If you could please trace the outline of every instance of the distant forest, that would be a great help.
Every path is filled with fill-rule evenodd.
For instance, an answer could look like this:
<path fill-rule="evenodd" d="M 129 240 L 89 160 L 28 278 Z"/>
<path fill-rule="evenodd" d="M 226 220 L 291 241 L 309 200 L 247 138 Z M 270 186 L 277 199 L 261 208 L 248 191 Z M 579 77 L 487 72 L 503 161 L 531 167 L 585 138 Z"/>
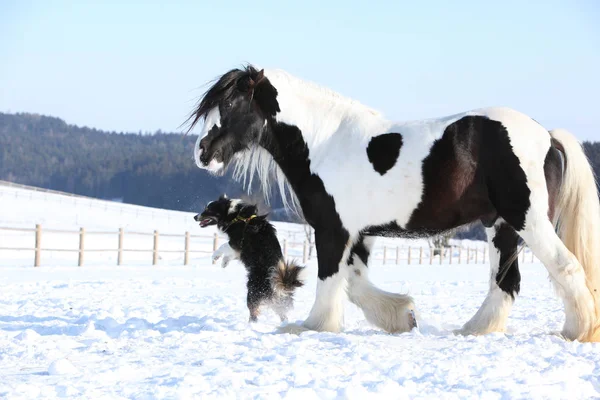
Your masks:
<path fill-rule="evenodd" d="M 241 184 L 232 180 L 230 176 L 214 177 L 196 167 L 192 157 L 196 136 L 157 132 L 153 134 L 107 132 L 95 129 L 70 125 L 58 118 L 25 113 L 11 114 L 0 113 L 0 179 L 8 181 L 103 199 L 117 200 L 126 203 L 184 211 L 198 211 L 209 201 L 224 193 L 239 197 L 243 192 Z M 600 143 L 585 142 L 584 146 L 596 172 L 600 174 Z M 271 215 L 274 220 L 291 220 L 282 209 L 279 195 L 274 191 L 271 203 Z M 481 227 L 457 234 L 459 237 L 485 239 Z M 259 201 L 260 195 L 258 187 L 250 200 Z"/>

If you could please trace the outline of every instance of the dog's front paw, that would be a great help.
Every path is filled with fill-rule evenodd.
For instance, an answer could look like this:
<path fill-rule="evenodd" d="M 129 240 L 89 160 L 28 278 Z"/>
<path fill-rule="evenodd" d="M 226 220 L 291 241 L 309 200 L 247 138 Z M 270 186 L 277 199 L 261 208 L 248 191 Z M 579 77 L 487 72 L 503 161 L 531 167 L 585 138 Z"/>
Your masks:
<path fill-rule="evenodd" d="M 231 260 L 230 257 L 226 257 L 228 256 L 224 257 L 223 256 L 222 265 L 221 263 L 222 268 L 226 268 Z"/>

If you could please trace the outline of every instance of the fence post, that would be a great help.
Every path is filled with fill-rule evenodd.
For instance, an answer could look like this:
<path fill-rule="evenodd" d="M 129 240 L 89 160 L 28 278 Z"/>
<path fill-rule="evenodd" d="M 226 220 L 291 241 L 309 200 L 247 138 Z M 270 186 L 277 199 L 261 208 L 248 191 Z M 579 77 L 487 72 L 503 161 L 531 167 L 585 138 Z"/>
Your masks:
<path fill-rule="evenodd" d="M 80 229 L 79 238 L 79 252 L 78 265 L 79 267 L 83 266 L 84 258 L 84 246 L 85 234 L 85 230 L 82 226 Z"/>
<path fill-rule="evenodd" d="M 483 262 L 485 265 L 486 259 L 487 247 L 484 247 L 483 252 Z"/>
<path fill-rule="evenodd" d="M 449 264 L 452 264 L 453 252 L 453 246 L 450 246 L 450 253 L 449 260 Z"/>
<path fill-rule="evenodd" d="M 35 238 L 35 249 L 34 264 L 35 268 L 40 266 L 41 256 L 41 243 L 42 229 L 41 225 L 37 224 L 36 223 Z"/>
<path fill-rule="evenodd" d="M 118 239 L 118 254 L 117 263 L 120 267 L 121 263 L 122 265 L 123 248 L 124 231 L 123 228 L 119 228 Z"/>
<path fill-rule="evenodd" d="M 303 252 L 303 263 L 305 263 L 307 262 L 308 250 L 308 243 L 305 239 L 304 243 Z"/>
<path fill-rule="evenodd" d="M 444 250 L 445 252 L 445 247 L 442 246 L 440 249 L 440 264 L 441 266 L 443 262 Z"/>
<path fill-rule="evenodd" d="M 383 248 L 383 264 L 386 264 L 387 254 L 387 248 L 385 245 Z"/>
<path fill-rule="evenodd" d="M 217 250 L 218 246 L 218 234 L 216 233 L 214 233 L 213 242 L 213 253 Z M 216 264 L 216 260 L 213 259 L 212 264 Z"/>
<path fill-rule="evenodd" d="M 284 239 L 283 242 L 283 254 L 284 258 L 287 258 L 288 251 L 287 246 L 287 239 Z"/>
<path fill-rule="evenodd" d="M 470 247 L 468 247 L 467 250 L 467 259 L 466 263 L 469 264 L 470 256 Z"/>
<path fill-rule="evenodd" d="M 459 246 L 458 262 L 459 265 L 461 263 L 462 253 L 462 246 L 463 245 Z"/>
<path fill-rule="evenodd" d="M 430 252 L 429 251 L 430 259 L 430 265 L 432 265 L 433 261 L 433 253 L 435 252 L 433 252 L 431 247 L 429 248 Z"/>
<path fill-rule="evenodd" d="M 475 248 L 475 264 L 479 263 L 478 262 L 478 248 Z"/>
<path fill-rule="evenodd" d="M 156 265 L 158 260 L 158 245 L 159 233 L 156 229 L 154 232 L 154 236 L 153 255 L 153 265 Z"/>
<path fill-rule="evenodd" d="M 400 262 L 400 248 L 401 247 L 397 246 L 396 251 L 396 264 L 397 266 Z"/>
<path fill-rule="evenodd" d="M 408 265 L 410 265 L 411 261 L 411 248 L 409 245 L 408 250 Z"/>
<path fill-rule="evenodd" d="M 420 247 L 419 260 L 419 265 L 422 265 L 423 251 L 423 247 Z"/>
<path fill-rule="evenodd" d="M 190 239 L 190 235 L 189 231 L 186 231 L 185 234 L 184 261 L 184 265 L 188 265 L 189 263 L 189 249 Z"/>

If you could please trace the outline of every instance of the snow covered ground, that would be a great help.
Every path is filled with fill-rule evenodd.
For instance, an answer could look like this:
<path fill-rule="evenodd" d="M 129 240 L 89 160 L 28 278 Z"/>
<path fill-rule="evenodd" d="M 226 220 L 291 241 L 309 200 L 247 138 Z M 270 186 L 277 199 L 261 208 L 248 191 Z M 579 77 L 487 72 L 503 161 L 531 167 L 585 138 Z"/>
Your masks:
<path fill-rule="evenodd" d="M 289 398 L 306 400 L 314 398 L 385 399 L 410 398 L 559 399 L 600 398 L 600 344 L 567 342 L 550 333 L 561 329 L 564 318 L 560 301 L 554 295 L 543 266 L 534 263 L 522 265 L 522 289 L 509 320 L 509 333 L 474 337 L 455 336 L 452 332 L 472 316 L 487 293 L 488 266 L 482 265 L 382 265 L 375 262 L 370 267 L 372 280 L 385 290 L 413 294 L 420 314 L 419 328 L 409 333 L 389 335 L 369 325 L 356 307 L 347 302 L 345 332 L 338 334 L 308 332 L 299 335 L 277 334 L 278 318 L 267 310 L 257 324 L 248 324 L 243 266 L 234 261 L 226 270 L 211 264 L 208 256 L 194 259 L 191 266 L 134 264 L 119 267 L 100 263 L 81 268 L 73 267 L 70 259 L 55 258 L 53 266 L 36 268 L 23 266 L 19 257 L 1 252 L 0 285 L 0 399 L 72 398 L 93 399 Z M 121 225 L 133 230 L 158 229 L 184 229 L 191 214 L 183 212 L 179 223 L 172 213 L 124 206 L 128 211 L 102 210 L 97 203 L 71 200 L 71 206 L 50 196 L 43 200 L 13 193 L 16 201 L 0 195 L 0 226 L 42 223 L 46 226 L 70 228 L 80 225 L 97 229 L 114 229 Z M 313 303 L 316 283 L 316 263 L 310 260 L 307 286 L 297 292 L 296 306 L 289 316 L 291 321 L 305 319 Z M 6 232 L 0 236 L 2 243 L 21 240 Z"/>
<path fill-rule="evenodd" d="M 304 333 L 299 336 L 274 333 L 279 319 L 268 310 L 254 326 L 247 323 L 243 267 L 236 263 L 225 269 L 210 265 L 194 267 L 3 268 L 0 280 L 0 398 L 165 399 L 214 398 L 418 398 L 555 399 L 600 397 L 600 345 L 570 343 L 548 333 L 562 327 L 562 305 L 553 295 L 542 266 L 529 264 L 523 270 L 523 290 L 510 317 L 509 333 L 475 337 L 456 336 L 451 333 L 474 313 L 486 293 L 487 269 L 482 266 L 372 266 L 372 279 L 388 291 L 407 291 L 415 297 L 422 318 L 419 329 L 405 334 L 389 335 L 367 324 L 358 309 L 348 302 L 344 334 Z M 296 307 L 290 315 L 291 321 L 305 318 L 313 302 L 316 271 L 312 264 L 308 286 L 298 292 Z"/>

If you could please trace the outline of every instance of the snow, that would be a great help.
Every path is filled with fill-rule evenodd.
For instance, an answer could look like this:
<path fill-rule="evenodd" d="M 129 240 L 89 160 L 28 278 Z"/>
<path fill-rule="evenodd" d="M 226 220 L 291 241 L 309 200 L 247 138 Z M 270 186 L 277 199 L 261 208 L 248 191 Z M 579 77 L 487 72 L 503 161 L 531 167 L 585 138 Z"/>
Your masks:
<path fill-rule="evenodd" d="M 531 264 L 523 268 L 523 290 L 511 315 L 508 333 L 476 337 L 455 336 L 451 331 L 461 326 L 476 310 L 486 293 L 487 269 L 483 266 L 372 266 L 372 279 L 384 289 L 409 292 L 415 297 L 421 317 L 419 329 L 409 333 L 389 335 L 369 325 L 355 306 L 347 304 L 345 331 L 340 334 L 307 332 L 298 336 L 276 333 L 278 318 L 268 309 L 256 324 L 248 324 L 243 267 L 235 261 L 226 269 L 210 265 L 191 267 L 95 267 L 3 268 L 0 283 L 0 398 L 48 398 L 69 397 L 92 398 L 360 398 L 379 395 L 383 398 L 588 398 L 600 396 L 600 348 L 597 344 L 567 342 L 549 333 L 560 330 L 563 318 L 561 303 L 554 297 L 543 267 Z M 290 314 L 291 322 L 305 318 L 314 300 L 316 266 L 311 262 L 308 285 L 297 293 L 296 307 Z"/>
<path fill-rule="evenodd" d="M 77 369 L 69 360 L 65 359 L 58 359 L 50 364 L 48 371 L 48 375 L 64 375 L 73 374 L 77 373 Z"/>
<path fill-rule="evenodd" d="M 489 270 L 486 265 L 382 265 L 376 262 L 370 266 L 372 280 L 382 289 L 414 295 L 420 317 L 419 328 L 404 334 L 387 334 L 367 323 L 359 310 L 347 301 L 344 333 L 340 334 L 307 332 L 300 335 L 278 334 L 279 318 L 268 309 L 256 324 L 249 324 L 245 298 L 245 275 L 242 265 L 233 260 L 226 270 L 211 264 L 208 255 L 194 259 L 190 266 L 176 265 L 175 261 L 156 266 L 141 263 L 118 266 L 98 260 L 93 266 L 73 267 L 69 259 L 55 258 L 53 266 L 35 268 L 21 265 L 21 259 L 1 253 L 3 266 L 0 270 L 0 399 L 70 398 L 93 399 L 186 399 L 199 398 L 332 399 L 407 398 L 559 399 L 600 398 L 600 344 L 567 342 L 551 332 L 560 331 L 564 318 L 561 303 L 554 294 L 544 268 L 536 263 L 522 265 L 522 291 L 510 316 L 507 333 L 473 337 L 456 336 L 452 332 L 471 317 L 486 296 Z M 119 221 L 97 210 L 96 220 L 84 208 L 57 203 L 55 219 L 46 209 L 44 225 L 74 227 L 73 214 L 79 214 L 88 229 L 114 229 L 124 223 L 132 229 L 172 229 L 163 213 L 151 222 L 124 215 Z M 6 197 L 0 197 L 0 226 L 36 224 L 38 204 L 21 200 L 5 208 Z M 289 316 L 291 322 L 305 319 L 313 303 L 316 284 L 316 262 L 308 262 L 308 284 L 297 292 L 295 308 Z M 0 239 L 11 238 L 5 232 Z"/>

